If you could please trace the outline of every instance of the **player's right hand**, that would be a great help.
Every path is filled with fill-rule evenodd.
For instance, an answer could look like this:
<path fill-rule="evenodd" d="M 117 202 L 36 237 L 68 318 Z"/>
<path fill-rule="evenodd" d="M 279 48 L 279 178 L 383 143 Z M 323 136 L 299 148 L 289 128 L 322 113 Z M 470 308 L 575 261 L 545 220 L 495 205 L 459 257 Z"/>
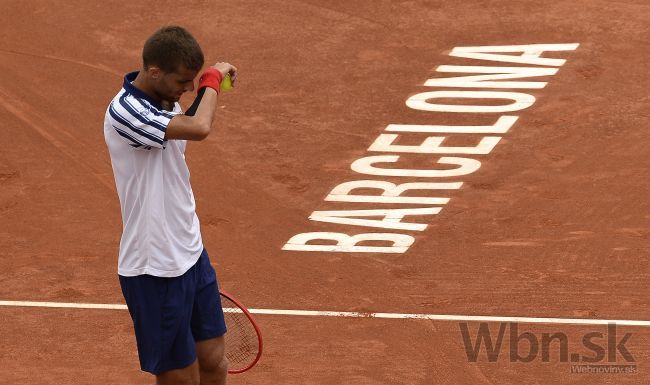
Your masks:
<path fill-rule="evenodd" d="M 236 80 L 237 72 L 237 68 L 231 64 L 229 63 L 223 62 L 219 62 L 210 67 L 213 68 L 217 70 L 225 77 L 225 75 L 229 74 L 231 79 L 231 84 L 232 82 L 233 86 Z"/>

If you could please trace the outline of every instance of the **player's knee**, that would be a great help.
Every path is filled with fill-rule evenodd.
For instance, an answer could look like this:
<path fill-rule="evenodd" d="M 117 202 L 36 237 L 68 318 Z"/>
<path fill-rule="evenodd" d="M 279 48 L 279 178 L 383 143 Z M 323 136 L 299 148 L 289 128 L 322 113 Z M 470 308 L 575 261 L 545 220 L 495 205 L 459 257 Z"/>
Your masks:
<path fill-rule="evenodd" d="M 178 372 L 172 373 L 168 372 L 161 375 L 157 377 L 156 385 L 200 385 L 200 377 L 198 373 L 190 372 Z"/>
<path fill-rule="evenodd" d="M 229 366 L 229 362 L 226 356 L 224 355 L 222 360 L 220 364 L 220 370 L 225 373 L 227 373 Z"/>
<path fill-rule="evenodd" d="M 200 385 L 200 379 L 197 361 L 195 361 L 190 365 L 180 369 L 174 369 L 160 374 L 156 376 L 156 385 Z"/>
<path fill-rule="evenodd" d="M 200 378 L 195 378 L 194 377 L 190 378 L 178 379 L 174 382 L 172 383 L 175 385 L 200 385 Z"/>
<path fill-rule="evenodd" d="M 201 371 L 211 373 L 226 373 L 228 369 L 228 365 L 229 363 L 223 351 L 215 351 L 214 353 L 207 357 L 199 361 L 200 369 Z"/>

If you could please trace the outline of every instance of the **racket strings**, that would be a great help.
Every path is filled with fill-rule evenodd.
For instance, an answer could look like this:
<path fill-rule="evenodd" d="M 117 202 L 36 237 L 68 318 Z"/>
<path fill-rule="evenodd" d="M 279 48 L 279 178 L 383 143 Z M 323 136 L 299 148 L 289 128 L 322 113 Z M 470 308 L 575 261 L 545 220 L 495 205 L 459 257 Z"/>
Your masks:
<path fill-rule="evenodd" d="M 258 354 L 259 350 L 259 344 L 256 330 L 255 329 L 246 315 L 236 304 L 226 297 L 222 296 L 221 299 L 227 330 L 225 335 L 226 355 L 230 363 L 230 367 L 235 370 L 247 367 L 254 361 Z"/>

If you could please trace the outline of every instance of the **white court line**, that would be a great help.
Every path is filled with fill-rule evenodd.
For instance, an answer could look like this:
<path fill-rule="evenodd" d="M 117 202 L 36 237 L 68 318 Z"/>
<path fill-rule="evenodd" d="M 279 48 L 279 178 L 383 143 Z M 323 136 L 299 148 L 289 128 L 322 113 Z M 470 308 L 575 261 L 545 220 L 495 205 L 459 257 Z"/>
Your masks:
<path fill-rule="evenodd" d="M 549 318 L 494 316 L 419 314 L 391 313 L 342 312 L 332 311 L 288 310 L 270 309 L 248 309 L 252 314 L 265 315 L 309 316 L 355 318 L 402 319 L 416 319 L 440 321 L 494 322 L 532 323 L 551 324 L 606 325 L 612 323 L 619 325 L 636 326 L 650 326 L 650 321 L 638 320 L 594 319 L 572 318 Z M 15 301 L 0 301 L 0 306 L 13 307 L 32 307 L 55 308 L 124 310 L 128 310 L 126 305 L 120 304 L 61 303 L 53 302 Z"/>

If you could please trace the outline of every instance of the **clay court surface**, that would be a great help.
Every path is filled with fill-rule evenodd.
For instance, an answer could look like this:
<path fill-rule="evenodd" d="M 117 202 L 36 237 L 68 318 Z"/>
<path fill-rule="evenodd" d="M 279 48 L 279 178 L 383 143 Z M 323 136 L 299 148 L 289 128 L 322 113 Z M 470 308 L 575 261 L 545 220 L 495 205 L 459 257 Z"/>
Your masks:
<path fill-rule="evenodd" d="M 202 45 L 208 63 L 228 60 L 240 68 L 238 87 L 220 97 L 216 129 L 206 141 L 189 144 L 186 152 L 204 240 L 223 286 L 251 308 L 478 316 L 554 318 L 558 323 L 518 323 L 520 333 L 565 333 L 574 351 L 587 353 L 580 343 L 584 334 L 608 331 L 593 320 L 646 320 L 641 326 L 618 325 L 618 336 L 631 332 L 626 348 L 636 359 L 630 364 L 617 354 L 616 361 L 597 364 L 636 365 L 636 374 L 572 373 L 570 362 L 561 362 L 556 347 L 549 361 L 510 362 L 507 331 L 499 360 L 490 363 L 483 350 L 475 363 L 468 360 L 459 321 L 272 315 L 257 315 L 267 344 L 261 362 L 248 373 L 230 377 L 230 384 L 324 385 L 329 384 L 650 384 L 650 296 L 648 289 L 650 255 L 649 136 L 650 5 L 645 1 L 308 1 L 64 2 L 3 0 L 0 15 L 0 301 L 123 304 L 116 269 L 122 222 L 102 126 L 106 105 L 121 87 L 123 74 L 139 68 L 141 45 L 152 32 L 166 23 L 186 26 Z M 435 89 L 423 85 L 427 79 L 462 75 L 435 72 L 439 65 L 498 66 L 519 65 L 449 56 L 454 47 L 580 43 L 576 50 L 544 53 L 544 57 L 567 60 L 553 76 L 515 80 L 548 82 L 543 89 L 508 90 L 536 96 L 532 107 L 507 114 L 520 117 L 488 155 L 455 155 L 481 160 L 481 168 L 469 175 L 435 181 L 463 182 L 462 188 L 437 194 L 451 199 L 437 215 L 407 216 L 402 221 L 428 225 L 424 231 L 390 230 L 308 220 L 313 211 L 422 207 L 429 206 L 324 201 L 335 185 L 354 180 L 377 180 L 395 183 L 424 182 L 428 179 L 362 175 L 350 169 L 354 160 L 379 154 L 367 150 L 389 124 L 448 125 L 489 125 L 502 114 L 415 111 L 404 104 L 410 96 Z M 152 384 L 152 377 L 139 371 L 131 322 L 127 311 L 0 306 L 0 384 Z M 359 253 L 288 251 L 281 248 L 293 235 L 310 232 L 370 233 L 391 232 L 412 235 L 416 240 L 405 253 Z M 401 168 L 432 169 L 440 155 L 402 154 Z M 447 138 L 447 146 L 475 146 L 481 136 L 454 134 Z M 430 134 L 401 136 L 399 144 L 418 145 Z M 585 325 L 561 323 L 561 319 L 585 319 Z M 470 321 L 468 325 L 474 339 L 480 322 Z M 501 323 L 491 321 L 490 330 L 496 335 Z M 194 98 L 188 94 L 181 101 L 186 108 Z M 526 341 L 521 341 L 520 355 L 526 355 Z"/>

